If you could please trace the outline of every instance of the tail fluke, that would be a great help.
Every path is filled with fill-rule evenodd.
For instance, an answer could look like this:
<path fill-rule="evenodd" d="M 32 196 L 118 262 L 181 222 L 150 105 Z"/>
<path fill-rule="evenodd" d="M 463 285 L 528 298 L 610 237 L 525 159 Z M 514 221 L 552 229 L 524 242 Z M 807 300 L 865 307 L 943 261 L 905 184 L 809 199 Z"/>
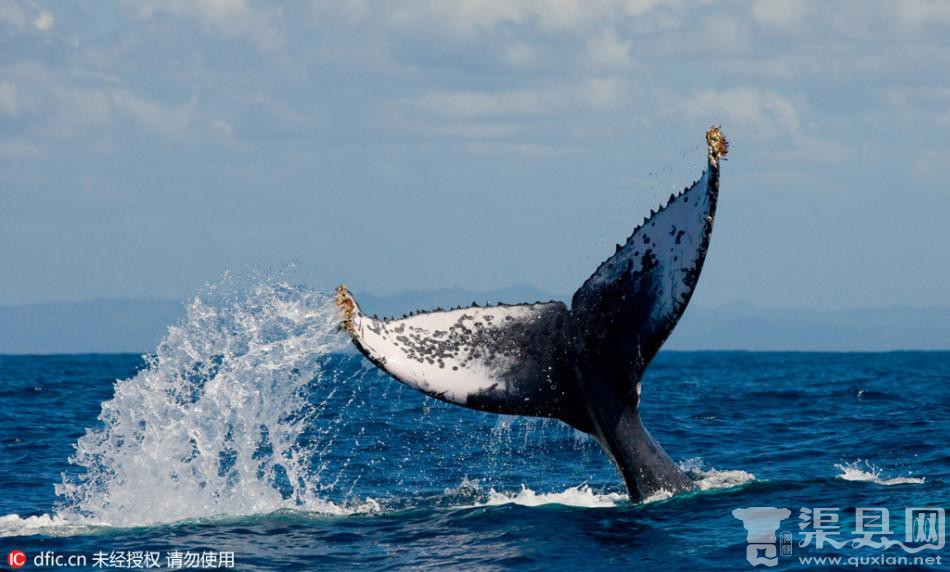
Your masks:
<path fill-rule="evenodd" d="M 372 362 L 402 382 L 435 398 L 482 411 L 558 418 L 596 437 L 618 466 L 634 501 L 663 490 L 674 493 L 695 488 L 641 424 L 639 413 L 641 375 L 681 317 L 695 289 L 707 254 L 718 197 L 720 160 L 728 153 L 728 143 L 717 126 L 707 131 L 708 167 L 699 180 L 675 196 L 634 230 L 623 246 L 602 264 L 574 295 L 570 311 L 562 302 L 463 308 L 447 311 L 423 312 L 399 319 L 378 319 L 364 315 L 344 285 L 337 290 L 337 302 L 344 316 L 341 324 L 359 348 Z"/>

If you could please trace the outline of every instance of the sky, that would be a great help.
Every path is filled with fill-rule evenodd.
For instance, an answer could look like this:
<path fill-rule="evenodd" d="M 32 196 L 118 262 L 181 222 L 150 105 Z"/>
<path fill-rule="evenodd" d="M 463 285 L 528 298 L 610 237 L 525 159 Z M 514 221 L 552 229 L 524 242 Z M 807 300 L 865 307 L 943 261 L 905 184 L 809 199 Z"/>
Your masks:
<path fill-rule="evenodd" d="M 448 287 L 487 291 L 521 283 L 562 296 L 573 291 L 652 208 L 697 178 L 705 165 L 703 131 L 720 122 L 733 145 L 723 169 L 715 234 L 694 303 L 707 306 L 741 303 L 780 308 L 842 309 L 861 306 L 950 304 L 950 72 L 950 2 L 905 1 L 777 2 L 610 0 L 313 1 L 185 0 L 65 3 L 0 0 L 0 305 L 115 297 L 186 298 L 224 273 L 296 266 L 300 282 L 326 290 L 341 282 L 376 295 Z"/>

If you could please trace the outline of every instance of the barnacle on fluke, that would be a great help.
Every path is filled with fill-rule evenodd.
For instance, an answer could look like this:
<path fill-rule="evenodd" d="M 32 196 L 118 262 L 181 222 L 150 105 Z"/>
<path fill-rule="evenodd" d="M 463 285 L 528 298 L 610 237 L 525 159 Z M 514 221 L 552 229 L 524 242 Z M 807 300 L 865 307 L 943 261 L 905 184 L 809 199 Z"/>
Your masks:
<path fill-rule="evenodd" d="M 708 250 L 719 193 L 719 160 L 728 153 L 728 141 L 717 125 L 706 132 L 708 166 L 701 178 L 657 208 L 574 293 L 570 307 L 559 301 L 514 305 L 490 305 L 412 313 L 401 319 L 376 319 L 365 315 L 344 285 L 337 288 L 337 303 L 342 313 L 341 328 L 348 331 L 358 349 L 372 362 L 402 382 L 437 399 L 487 412 L 556 418 L 595 437 L 620 468 L 632 500 L 640 500 L 661 491 L 675 493 L 696 488 L 644 428 L 639 418 L 640 378 L 684 312 L 696 286 Z"/>
<path fill-rule="evenodd" d="M 336 290 L 336 305 L 341 310 L 343 317 L 340 324 L 340 328 L 348 332 L 351 336 L 355 336 L 355 327 L 353 323 L 353 319 L 357 310 L 356 304 L 346 285 L 342 283 Z"/>
<path fill-rule="evenodd" d="M 728 153 L 729 143 L 725 136 L 721 130 L 721 126 L 712 126 L 706 133 L 706 139 L 710 163 L 715 166 L 718 166 L 718 158 L 725 157 Z"/>

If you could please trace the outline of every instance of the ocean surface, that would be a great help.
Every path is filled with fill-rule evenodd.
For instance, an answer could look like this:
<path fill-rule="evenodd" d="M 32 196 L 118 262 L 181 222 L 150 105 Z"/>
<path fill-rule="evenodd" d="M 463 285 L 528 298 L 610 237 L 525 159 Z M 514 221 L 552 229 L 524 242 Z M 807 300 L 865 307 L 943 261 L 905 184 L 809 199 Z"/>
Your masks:
<path fill-rule="evenodd" d="M 339 569 L 752 570 L 745 527 L 731 511 L 751 507 L 787 508 L 774 540 L 780 569 L 903 569 L 899 562 L 847 559 L 928 556 L 950 558 L 950 550 L 835 546 L 805 542 L 818 507 L 837 517 L 831 539 L 855 539 L 856 508 L 888 508 L 891 538 L 905 541 L 905 508 L 950 506 L 950 353 L 818 353 L 662 352 L 647 371 L 641 404 L 645 426 L 701 487 L 697 492 L 638 504 L 628 501 L 620 477 L 595 442 L 556 421 L 494 416 L 439 403 L 397 383 L 348 350 L 346 340 L 334 330 L 337 316 L 327 296 L 284 284 L 262 284 L 244 291 L 206 292 L 189 306 L 188 314 L 150 355 L 0 356 L 0 568 L 6 569 L 10 552 L 23 551 L 26 569 L 147 569 L 326 570 Z M 802 560 L 810 557 L 841 557 L 839 566 Z M 948 563 L 934 561 L 917 569 L 948 569 Z"/>

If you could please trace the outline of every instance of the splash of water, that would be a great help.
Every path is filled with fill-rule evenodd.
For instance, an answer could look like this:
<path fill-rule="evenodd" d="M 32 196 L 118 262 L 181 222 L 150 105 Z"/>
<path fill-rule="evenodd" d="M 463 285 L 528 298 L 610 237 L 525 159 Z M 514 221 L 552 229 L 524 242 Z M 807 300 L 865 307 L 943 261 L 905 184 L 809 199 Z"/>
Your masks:
<path fill-rule="evenodd" d="M 125 526 L 221 515 L 247 515 L 289 508 L 335 514 L 378 509 L 371 500 L 344 506 L 323 500 L 311 462 L 318 446 L 299 439 L 320 409 L 307 405 L 306 389 L 337 372 L 325 372 L 321 358 L 346 346 L 337 330 L 338 316 L 332 300 L 327 295 L 297 288 L 280 281 L 265 281 L 247 289 L 237 288 L 228 278 L 199 295 L 188 305 L 186 317 L 170 329 L 154 355 L 146 357 L 146 367 L 133 377 L 116 383 L 114 399 L 103 403 L 98 426 L 90 429 L 78 441 L 70 461 L 81 470 L 65 474 L 56 492 L 62 499 L 57 511 L 60 518 Z"/>
<path fill-rule="evenodd" d="M 496 506 L 510 504 L 532 507 L 554 504 L 587 508 L 597 508 L 614 507 L 619 503 L 628 499 L 626 494 L 611 492 L 598 493 L 585 484 L 569 487 L 563 491 L 547 493 L 539 493 L 523 485 L 519 492 L 513 493 L 500 492 L 490 488 L 488 495 L 488 499 L 478 506 Z"/>
<path fill-rule="evenodd" d="M 678 465 L 701 490 L 727 489 L 741 486 L 757 479 L 755 475 L 744 470 L 732 469 L 720 470 L 706 465 L 702 458 L 692 458 L 681 461 Z"/>
<path fill-rule="evenodd" d="M 512 504 L 529 507 L 535 507 L 554 504 L 584 508 L 598 508 L 613 507 L 627 501 L 628 497 L 625 493 L 605 491 L 598 492 L 585 483 L 575 486 L 571 486 L 559 491 L 545 492 L 538 492 L 523 484 L 517 492 L 500 491 L 491 486 L 486 492 L 478 480 L 473 480 L 466 477 L 458 486 L 444 489 L 443 499 L 448 501 L 450 507 L 463 509 L 500 506 Z"/>
<path fill-rule="evenodd" d="M 586 508 L 597 508 L 614 507 L 630 501 L 626 493 L 604 491 L 598 492 L 585 483 L 558 491 L 540 493 L 523 484 L 518 492 L 497 491 L 494 487 L 484 492 L 479 482 L 466 477 L 458 486 L 445 489 L 443 498 L 452 501 L 452 506 L 461 508 L 495 506 L 510 504 L 532 507 L 554 504 Z M 756 480 L 755 475 L 741 469 L 721 470 L 707 466 L 702 458 L 689 458 L 677 464 L 702 491 L 737 488 Z M 674 493 L 663 488 L 641 500 L 642 504 L 648 504 L 673 498 Z"/>
<path fill-rule="evenodd" d="M 75 521 L 71 521 L 59 516 L 51 516 L 47 514 L 22 517 L 16 514 L 0 516 L 0 538 L 19 536 L 27 536 L 37 534 L 42 534 L 50 536 L 67 536 L 85 533 L 94 528 Z"/>
<path fill-rule="evenodd" d="M 886 486 L 906 484 L 922 484 L 926 481 L 924 477 L 903 477 L 881 478 L 882 470 L 867 461 L 858 460 L 854 462 L 842 464 L 835 464 L 835 468 L 842 472 L 836 477 L 846 481 L 869 482 Z"/>

